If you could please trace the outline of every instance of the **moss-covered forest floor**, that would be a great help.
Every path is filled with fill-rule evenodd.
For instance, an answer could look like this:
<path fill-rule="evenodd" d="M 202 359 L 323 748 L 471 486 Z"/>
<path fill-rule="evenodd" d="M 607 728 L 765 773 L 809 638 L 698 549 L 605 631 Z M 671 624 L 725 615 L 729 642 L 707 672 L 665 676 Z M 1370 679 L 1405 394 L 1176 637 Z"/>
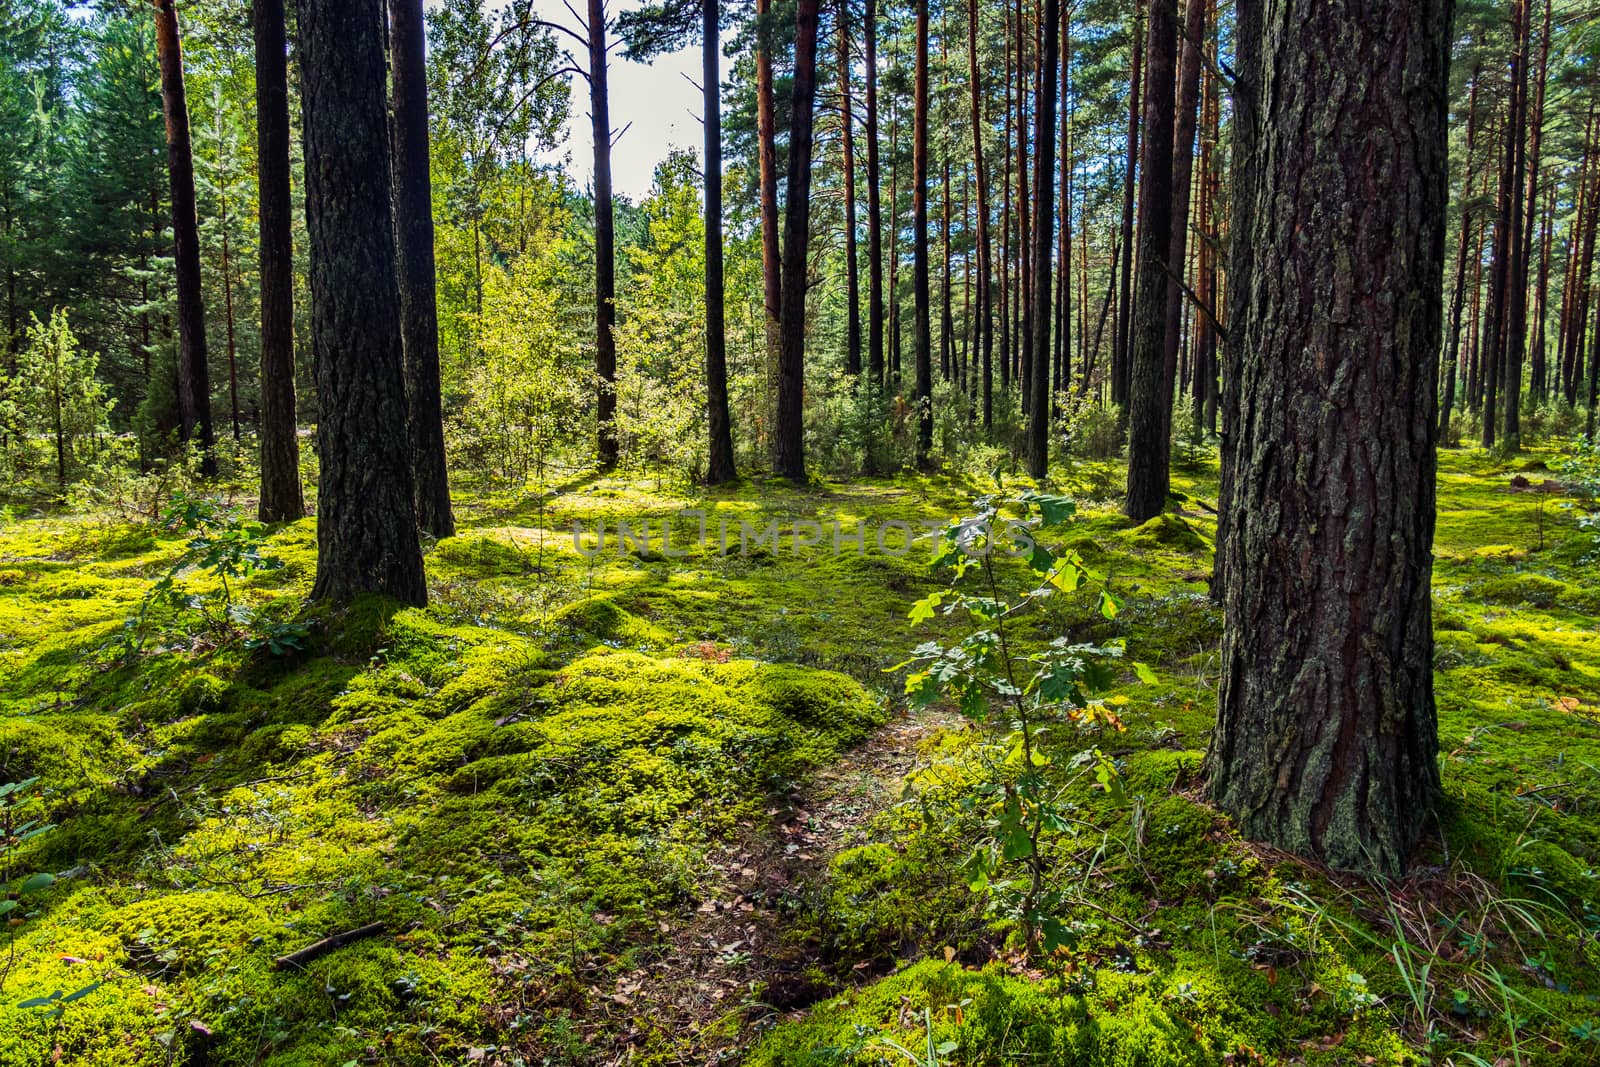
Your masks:
<path fill-rule="evenodd" d="M 1099 845 L 1056 872 L 1074 900 L 1072 948 L 1045 962 L 1023 959 L 1014 927 L 987 912 L 962 871 L 980 732 L 947 710 L 906 711 L 889 667 L 948 620 L 912 627 L 907 609 L 939 585 L 924 551 L 834 550 L 829 523 L 941 520 L 965 513 L 985 486 L 958 476 L 905 476 L 797 489 L 754 482 L 708 495 L 623 477 L 581 480 L 544 495 L 468 493 L 457 502 L 462 533 L 430 548 L 431 607 L 297 615 L 315 563 L 313 520 L 272 531 L 264 550 L 284 563 L 228 585 L 258 634 L 299 617 L 276 652 L 182 606 L 155 605 L 130 653 L 124 625 L 184 548 L 174 532 L 92 516 L 29 517 L 0 526 L 0 782 L 38 779 L 5 803 L 0 876 L 18 900 L 0 947 L 0 1063 L 173 1064 L 1098 1064 L 1592 1064 L 1600 1058 L 1600 570 L 1540 452 L 1501 463 L 1473 453 L 1443 455 L 1434 586 L 1444 803 L 1414 873 L 1394 885 L 1365 884 L 1240 841 L 1202 801 L 1197 773 L 1213 715 L 1220 619 L 1208 596 L 1215 462 L 1180 465 L 1175 511 L 1137 528 L 1116 514 L 1120 471 L 1083 463 L 1056 478 L 1081 511 L 1056 537 L 1107 578 L 1123 607 L 1104 619 L 1091 592 L 1059 596 L 1020 639 L 1122 642 L 1158 679 L 1122 690 L 1125 732 L 1090 739 L 1117 757 L 1125 797 L 1084 789 L 1072 802 Z M 591 551 L 599 522 L 670 522 L 672 546 Z M 730 523 L 733 552 L 699 544 L 688 507 Z M 737 552 L 739 521 L 788 530 L 779 546 Z M 215 614 L 217 580 L 190 569 L 175 579 Z M 354 929 L 363 936 L 281 967 L 277 958 Z M 805 521 L 824 523 L 819 546 L 792 546 Z M 52 828 L 19 841 L 35 817 Z"/>

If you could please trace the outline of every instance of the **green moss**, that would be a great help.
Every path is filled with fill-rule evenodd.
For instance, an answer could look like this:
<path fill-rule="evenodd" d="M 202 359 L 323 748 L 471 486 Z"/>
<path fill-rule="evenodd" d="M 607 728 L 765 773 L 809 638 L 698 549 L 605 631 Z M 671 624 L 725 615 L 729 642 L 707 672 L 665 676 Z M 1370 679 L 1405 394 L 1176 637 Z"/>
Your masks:
<path fill-rule="evenodd" d="M 1130 543 L 1140 547 L 1192 552 L 1204 551 L 1207 547 L 1207 542 L 1194 528 L 1189 521 L 1176 515 L 1162 514 L 1137 527 L 1129 536 Z"/>

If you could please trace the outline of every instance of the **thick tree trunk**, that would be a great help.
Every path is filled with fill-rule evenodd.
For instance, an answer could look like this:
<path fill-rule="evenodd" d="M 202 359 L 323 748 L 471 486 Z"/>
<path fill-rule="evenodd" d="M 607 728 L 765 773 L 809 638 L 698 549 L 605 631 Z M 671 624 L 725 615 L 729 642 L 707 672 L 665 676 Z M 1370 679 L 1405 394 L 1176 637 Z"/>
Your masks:
<path fill-rule="evenodd" d="M 862 367 L 861 346 L 860 290 L 858 265 L 853 106 L 851 87 L 850 30 L 847 5 L 840 7 L 838 29 L 838 71 L 841 105 L 841 138 L 845 227 L 846 289 L 847 308 L 845 370 L 853 378 L 860 375 Z"/>
<path fill-rule="evenodd" d="M 384 46 L 384 0 L 300 0 L 297 10 L 301 67 L 314 372 L 319 402 L 318 566 L 312 597 L 342 604 L 370 592 L 420 606 L 427 597 L 410 470 L 393 210 Z"/>
<path fill-rule="evenodd" d="M 798 0 L 796 7 L 796 34 L 783 247 L 780 344 L 778 368 L 774 473 L 801 483 L 806 477 L 803 444 L 804 360 L 805 353 L 812 156 L 818 17 L 818 0 Z"/>
<path fill-rule="evenodd" d="M 609 118 L 607 31 L 604 0 L 589 0 L 587 15 L 591 125 L 594 165 L 593 188 L 594 205 L 595 261 L 597 416 L 597 457 L 601 469 L 611 469 L 617 462 L 619 448 L 615 424 L 616 391 L 614 210 L 611 168 L 612 133 Z"/>
<path fill-rule="evenodd" d="M 1169 486 L 1169 445 L 1165 437 L 1172 400 L 1172 384 L 1165 374 L 1165 337 L 1169 272 L 1183 267 L 1168 263 L 1172 238 L 1175 60 L 1177 33 L 1175 0 L 1150 0 L 1146 64 L 1148 71 L 1139 198 L 1138 286 L 1131 325 L 1128 470 L 1124 514 L 1141 523 L 1159 514 L 1164 507 Z"/>
<path fill-rule="evenodd" d="M 153 0 L 168 155 L 171 213 L 173 227 L 179 343 L 177 365 L 180 440 L 197 443 L 201 454 L 201 473 L 208 476 L 216 473 L 204 309 L 202 291 L 193 158 L 185 92 L 181 43 L 175 0 Z"/>
<path fill-rule="evenodd" d="M 258 515 L 262 522 L 294 521 L 304 516 L 297 433 L 293 303 L 292 204 L 290 186 L 290 129 L 287 88 L 286 32 L 283 0 L 256 0 L 252 7 L 255 39 L 260 253 L 261 354 L 260 377 L 261 404 L 260 427 L 261 492 Z"/>
<path fill-rule="evenodd" d="M 390 50 L 393 102 L 394 199 L 410 453 L 418 527 L 437 538 L 450 537 L 455 531 L 450 495 L 444 438 L 438 339 L 429 143 L 425 25 L 421 0 L 390 0 Z"/>
<path fill-rule="evenodd" d="M 976 308 L 977 322 L 976 345 L 981 363 L 982 425 L 986 433 L 993 428 L 993 373 L 992 368 L 994 337 L 992 251 L 990 232 L 990 198 L 983 143 L 982 80 L 978 59 L 978 0 L 967 0 L 967 34 L 970 111 L 976 196 Z"/>
<path fill-rule="evenodd" d="M 726 358 L 723 227 L 722 222 L 722 164 L 718 17 L 720 6 L 710 0 L 702 4 L 702 81 L 705 147 L 704 181 L 705 241 L 705 305 L 708 456 L 706 481 L 713 486 L 733 481 L 737 477 L 731 428 Z M 852 239 L 852 274 L 854 262 Z"/>
<path fill-rule="evenodd" d="M 928 219 L 928 173 L 929 29 L 928 0 L 915 0 L 915 63 L 913 117 L 913 272 L 915 395 L 917 422 L 916 458 L 919 465 L 924 466 L 929 462 L 932 442 L 931 312 Z"/>
<path fill-rule="evenodd" d="M 876 0 L 866 0 L 864 30 L 866 164 L 867 168 L 868 254 L 868 374 L 873 387 L 881 393 L 885 386 L 885 315 L 882 211 L 880 199 L 880 167 L 878 135 L 876 24 Z"/>
<path fill-rule="evenodd" d="M 1210 795 L 1246 835 L 1318 859 L 1335 868 L 1394 875 L 1404 868 L 1440 788 L 1432 675 L 1431 550 L 1434 525 L 1436 395 L 1446 191 L 1446 103 L 1452 0 L 1391 0 L 1355 18 L 1339 4 L 1268 7 L 1253 65 L 1241 72 L 1265 121 L 1250 183 L 1256 205 L 1234 236 L 1236 253 L 1251 264 L 1228 327 L 1242 361 L 1232 476 L 1237 510 L 1221 549 L 1228 556 L 1222 679 L 1218 721 L 1206 762 Z"/>

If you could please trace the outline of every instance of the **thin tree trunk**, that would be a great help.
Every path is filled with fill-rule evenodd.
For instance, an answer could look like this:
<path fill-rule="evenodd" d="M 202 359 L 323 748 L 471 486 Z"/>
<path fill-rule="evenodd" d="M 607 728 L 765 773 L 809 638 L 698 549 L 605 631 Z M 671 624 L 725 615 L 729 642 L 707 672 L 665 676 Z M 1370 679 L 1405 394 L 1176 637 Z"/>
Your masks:
<path fill-rule="evenodd" d="M 705 241 L 705 306 L 708 457 L 707 483 L 720 486 L 737 478 L 731 427 L 726 360 L 726 346 L 722 201 L 722 162 L 719 57 L 719 5 L 711 0 L 702 4 L 702 83 L 705 145 L 704 185 Z M 859 346 L 859 324 L 856 310 L 853 197 L 850 197 L 851 305 L 854 343 Z M 847 176 L 850 172 L 848 98 L 846 94 L 845 126 Z"/>
<path fill-rule="evenodd" d="M 915 0 L 915 77 L 913 111 L 913 267 L 915 398 L 918 430 L 916 456 L 919 466 L 926 466 L 930 460 L 932 437 L 931 301 L 930 297 L 928 215 L 928 189 L 929 21 L 928 0 Z"/>
<path fill-rule="evenodd" d="M 776 125 L 771 36 L 772 0 L 756 0 L 757 31 L 755 53 L 757 112 L 759 191 L 761 223 L 767 368 L 770 399 L 776 406 L 781 333 L 782 267 L 780 240 L 780 221 L 777 192 Z M 770 443 L 775 466 L 778 446 L 775 429 Z"/>
<path fill-rule="evenodd" d="M 198 231 L 193 159 L 184 81 L 181 39 L 174 0 L 153 0 L 167 146 L 176 279 L 179 348 L 177 362 L 181 441 L 198 443 L 201 454 L 201 473 L 207 477 L 216 473 Z"/>
<path fill-rule="evenodd" d="M 1049 460 L 1051 315 L 1052 283 L 1051 277 L 1054 236 L 1054 198 L 1052 190 L 1056 150 L 1057 67 L 1060 47 L 1060 19 L 1059 0 L 1044 0 L 1043 25 L 1044 40 L 1039 72 L 1039 96 L 1035 110 L 1035 187 L 1039 192 L 1035 217 L 1032 280 L 1033 309 L 1032 314 L 1031 398 L 1028 431 L 1028 470 L 1035 479 L 1043 479 L 1047 473 Z"/>
<path fill-rule="evenodd" d="M 1439 793 L 1430 590 L 1435 494 L 1436 374 L 1440 342 L 1451 0 L 1395 0 L 1381 21 L 1353 20 L 1336 5 L 1267 5 L 1257 55 L 1240 56 L 1240 75 L 1266 120 L 1248 186 L 1256 203 L 1233 234 L 1237 256 L 1251 265 L 1227 326 L 1242 359 L 1232 478 L 1240 508 L 1221 545 L 1227 561 L 1219 716 L 1206 763 L 1209 794 L 1245 834 L 1341 868 L 1392 876 L 1403 871 Z M 1263 56 L 1271 56 L 1271 79 L 1261 78 Z M 1327 93 L 1330 76 L 1347 91 Z"/>
<path fill-rule="evenodd" d="M 609 118 L 607 31 L 604 0 L 589 0 L 587 23 L 589 54 L 588 75 L 594 167 L 593 185 L 595 246 L 596 298 L 597 456 L 602 471 L 614 467 L 620 454 L 615 423 L 616 391 L 614 212 L 611 167 L 612 133 Z"/>
<path fill-rule="evenodd" d="M 1503 424 L 1501 443 L 1503 449 L 1512 452 L 1520 450 L 1520 421 L 1522 384 L 1526 350 L 1528 273 L 1531 250 L 1531 233 L 1537 210 L 1538 165 L 1541 137 L 1539 109 L 1529 113 L 1529 60 L 1532 36 L 1531 0 L 1522 0 L 1520 55 L 1520 79 L 1517 88 L 1516 199 L 1510 242 L 1511 261 L 1508 266 L 1508 304 L 1505 347 L 1502 368 Z M 1542 98 L 1544 74 L 1541 70 L 1539 90 Z M 1526 135 L 1531 123 L 1532 127 L 1531 146 Z M 1527 174 L 1526 193 L 1523 188 L 1524 170 Z"/>
<path fill-rule="evenodd" d="M 393 151 L 397 246 L 410 452 L 418 526 L 437 539 L 452 536 L 455 531 L 447 470 L 440 377 L 429 143 L 425 24 L 421 0 L 390 0 L 390 51 L 393 103 Z"/>
<path fill-rule="evenodd" d="M 977 344 L 981 359 L 982 425 L 986 433 L 992 430 L 993 414 L 992 388 L 993 380 L 992 364 L 994 336 L 992 263 L 990 229 L 990 202 L 983 144 L 982 84 L 977 54 L 978 0 L 967 0 L 967 33 L 971 123 L 976 191 L 977 249 L 976 284 Z"/>
<path fill-rule="evenodd" d="M 1521 167 L 1523 159 L 1521 148 L 1523 127 L 1522 96 L 1525 86 L 1524 24 L 1526 20 L 1526 0 L 1511 0 L 1511 31 L 1513 46 L 1510 60 L 1508 113 L 1503 136 L 1503 152 L 1497 205 L 1493 263 L 1481 355 L 1484 393 L 1481 445 L 1486 448 L 1496 445 L 1500 419 L 1500 391 L 1506 371 L 1510 291 L 1516 278 L 1512 262 L 1521 245 L 1516 231 L 1520 221 Z"/>
<path fill-rule="evenodd" d="M 240 414 L 238 384 L 236 332 L 231 271 L 232 267 L 231 246 L 228 225 L 227 197 L 224 189 L 219 197 L 219 223 L 222 238 L 221 259 L 221 269 L 224 292 L 224 317 L 226 349 L 229 379 L 230 412 L 232 437 L 237 444 L 241 439 Z"/>
<path fill-rule="evenodd" d="M 1150 0 L 1147 55 L 1148 83 L 1146 97 L 1139 205 L 1138 289 L 1131 327 L 1128 472 L 1124 514 L 1139 523 L 1149 520 L 1163 511 L 1169 487 L 1169 447 L 1165 436 L 1172 399 L 1172 384 L 1165 374 L 1165 340 L 1169 273 L 1182 266 L 1168 263 L 1172 238 L 1176 0 Z"/>
<path fill-rule="evenodd" d="M 866 126 L 868 241 L 868 342 L 869 378 L 880 395 L 885 386 L 885 320 L 882 216 L 879 191 L 880 179 L 877 103 L 876 0 L 865 0 L 864 51 L 866 90 Z"/>
<path fill-rule="evenodd" d="M 262 522 L 296 521 L 305 515 L 299 468 L 296 405 L 293 299 L 292 206 L 290 186 L 290 127 L 287 88 L 286 30 L 283 0 L 254 0 L 252 11 L 255 38 L 260 266 L 261 347 L 260 384 L 261 399 L 260 428 L 261 491 L 258 515 Z"/>
<path fill-rule="evenodd" d="M 426 603 L 427 593 L 415 515 L 406 425 L 407 419 L 391 183 L 391 157 L 387 105 L 383 0 L 301 0 L 297 7 L 301 66 L 307 217 L 310 244 L 313 356 L 319 406 L 318 565 L 312 596 L 343 605 L 369 592 L 417 606 Z"/>
<path fill-rule="evenodd" d="M 1546 207 L 1541 219 L 1540 249 L 1535 296 L 1535 312 L 1534 339 L 1531 358 L 1531 388 L 1535 402 L 1542 405 L 1549 400 L 1547 332 L 1549 276 L 1556 204 L 1557 182 L 1551 181 L 1546 191 Z"/>
<path fill-rule="evenodd" d="M 796 33 L 782 270 L 781 317 L 774 472 L 799 483 L 806 479 L 803 443 L 804 362 L 806 322 L 812 138 L 815 89 L 818 0 L 798 0 L 796 7 Z"/>
<path fill-rule="evenodd" d="M 1184 16 L 1177 81 L 1177 98 L 1171 184 L 1171 237 L 1167 261 L 1169 272 L 1184 272 L 1189 255 L 1188 237 L 1199 99 L 1202 43 L 1205 32 L 1205 0 L 1185 0 Z M 1174 383 L 1177 377 L 1179 351 L 1184 332 L 1185 296 L 1180 287 L 1169 279 L 1167 290 L 1163 350 L 1164 391 L 1168 401 L 1162 410 L 1164 424 L 1161 440 L 1170 447 Z"/>
<path fill-rule="evenodd" d="M 1456 261 L 1457 270 L 1451 305 L 1449 333 L 1443 362 L 1442 381 L 1443 398 L 1441 403 L 1438 430 L 1440 440 L 1448 443 L 1450 425 L 1456 390 L 1457 365 L 1464 305 L 1472 219 L 1471 205 L 1473 188 L 1477 176 L 1473 166 L 1474 158 L 1480 69 L 1475 66 L 1470 81 L 1466 121 L 1466 151 L 1461 200 L 1461 220 Z"/>
<path fill-rule="evenodd" d="M 847 4 L 840 6 L 838 16 L 838 71 L 841 99 L 841 131 L 845 228 L 846 285 L 847 315 L 845 370 L 852 378 L 859 376 L 862 368 L 861 351 L 860 289 L 858 264 L 854 140 L 851 81 L 849 9 Z"/>
<path fill-rule="evenodd" d="M 1130 356 L 1130 327 L 1133 287 L 1132 270 L 1136 259 L 1134 237 L 1137 179 L 1140 154 L 1140 120 L 1142 104 L 1142 64 L 1145 47 L 1145 0 L 1135 0 L 1133 37 L 1130 46 L 1130 95 L 1120 246 L 1127 251 L 1123 260 L 1112 365 L 1111 402 L 1124 408 L 1121 418 L 1125 419 L 1131 373 Z"/>

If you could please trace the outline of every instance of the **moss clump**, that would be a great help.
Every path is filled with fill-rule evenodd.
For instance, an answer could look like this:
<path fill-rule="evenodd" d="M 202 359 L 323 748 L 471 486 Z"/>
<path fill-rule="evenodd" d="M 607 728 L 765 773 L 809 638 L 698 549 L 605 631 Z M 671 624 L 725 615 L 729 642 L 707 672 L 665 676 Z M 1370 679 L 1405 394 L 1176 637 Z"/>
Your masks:
<path fill-rule="evenodd" d="M 1524 574 L 1487 581 L 1476 590 L 1479 597 L 1490 603 L 1510 605 L 1525 605 L 1545 609 L 1551 608 L 1567 597 L 1568 587 L 1562 582 L 1539 574 Z"/>
<path fill-rule="evenodd" d="M 1134 529 L 1128 537 L 1131 544 L 1142 548 L 1186 552 L 1199 552 L 1207 549 L 1207 542 L 1185 518 L 1171 514 L 1161 514 Z"/>
<path fill-rule="evenodd" d="M 609 596 L 594 596 L 579 601 L 555 613 L 551 620 L 553 625 L 597 641 L 617 646 L 642 647 L 660 647 L 670 643 L 671 637 L 667 632 L 636 617 L 616 604 Z"/>

